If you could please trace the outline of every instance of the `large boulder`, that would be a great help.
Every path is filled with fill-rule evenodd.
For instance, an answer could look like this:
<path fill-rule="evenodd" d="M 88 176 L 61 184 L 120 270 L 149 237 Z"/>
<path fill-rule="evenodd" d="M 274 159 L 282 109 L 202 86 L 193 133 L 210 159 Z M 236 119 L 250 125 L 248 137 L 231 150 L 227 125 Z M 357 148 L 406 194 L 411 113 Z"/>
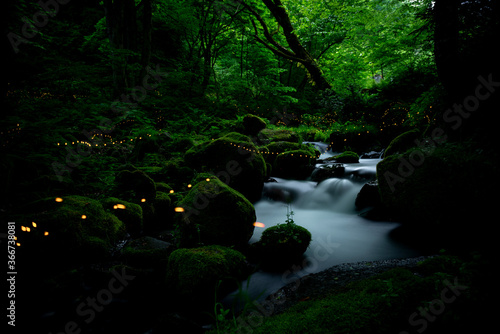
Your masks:
<path fill-rule="evenodd" d="M 191 246 L 199 244 L 217 244 L 227 246 L 242 246 L 246 244 L 253 234 L 256 217 L 254 206 L 242 194 L 228 186 L 220 180 L 212 175 L 204 174 L 204 179 L 194 185 L 191 189 L 178 205 L 183 209 L 179 225 L 182 246 Z"/>
<path fill-rule="evenodd" d="M 284 224 L 280 224 L 270 227 L 263 231 L 261 238 L 258 242 L 252 245 L 258 259 L 265 267 L 270 266 L 276 268 L 287 267 L 292 263 L 300 259 L 308 247 L 311 241 L 311 233 L 305 228 L 294 223 L 293 220 L 289 220 Z"/>
<path fill-rule="evenodd" d="M 26 230 L 17 238 L 25 250 L 34 250 L 33 257 L 42 256 L 41 262 L 49 260 L 55 263 L 73 264 L 77 261 L 89 262 L 100 261 L 107 258 L 118 241 L 124 238 L 126 233 L 125 225 L 116 216 L 105 210 L 99 201 L 81 196 L 64 196 L 57 201 L 53 198 L 49 198 L 32 203 L 29 209 L 34 211 L 29 216 L 31 221 L 26 224 Z"/>
<path fill-rule="evenodd" d="M 316 160 L 316 156 L 310 155 L 310 151 L 306 150 L 294 150 L 284 152 L 277 155 L 273 168 L 273 176 L 291 179 L 305 179 L 310 176 L 314 168 Z"/>
<path fill-rule="evenodd" d="M 157 268 L 167 264 L 169 254 L 172 252 L 173 246 L 168 242 L 144 235 L 143 237 L 130 241 L 126 245 L 121 251 L 123 261 L 129 265 L 140 268 Z"/>
<path fill-rule="evenodd" d="M 417 148 L 407 151 L 403 154 L 388 156 L 377 165 L 377 175 L 381 200 L 383 204 L 394 218 L 405 223 L 409 226 L 418 227 L 419 231 L 431 232 L 425 236 L 438 235 L 442 243 L 457 242 L 463 243 L 464 236 L 468 239 L 468 244 L 471 245 L 473 235 L 488 234 L 483 228 L 474 228 L 467 226 L 469 222 L 487 221 L 488 208 L 494 207 L 493 196 L 488 195 L 497 191 L 491 181 L 496 167 L 485 159 L 478 153 L 470 150 L 461 145 L 447 144 L 425 150 Z"/>
<path fill-rule="evenodd" d="M 186 152 L 185 157 L 186 164 L 190 167 L 197 170 L 201 170 L 212 173 L 225 183 L 240 192 L 252 202 L 256 201 L 260 198 L 266 174 L 266 164 L 262 156 L 249 138 L 241 134 L 235 133 L 231 133 L 223 137 L 206 142 L 192 148 Z"/>
<path fill-rule="evenodd" d="M 403 153 L 409 149 L 415 147 L 415 141 L 420 137 L 420 132 L 417 128 L 412 130 L 408 131 L 401 134 L 392 140 L 384 152 L 384 158 L 394 154 Z"/>
<path fill-rule="evenodd" d="M 262 130 L 266 128 L 266 124 L 264 120 L 261 118 L 257 116 L 249 114 L 248 114 L 244 116 L 243 120 L 244 134 L 251 136 L 255 136 Z"/>
<path fill-rule="evenodd" d="M 100 202 L 107 211 L 112 213 L 122 221 L 125 225 L 127 230 L 131 236 L 138 236 L 142 232 L 143 226 L 143 211 L 140 205 L 122 200 L 114 197 L 104 199 Z"/>
<path fill-rule="evenodd" d="M 117 197 L 126 199 L 131 201 L 135 201 L 143 199 L 150 201 L 156 197 L 156 184 L 146 173 L 132 167 L 131 170 L 123 170 L 118 173 L 115 179 Z"/>
<path fill-rule="evenodd" d="M 246 258 L 239 252 L 232 249 L 215 245 L 188 249 L 183 248 L 175 250 L 168 258 L 168 262 L 166 278 L 167 285 L 172 297 L 177 301 L 197 310 L 206 308 L 214 305 L 214 297 L 216 293 L 220 296 L 234 288 L 233 284 L 246 276 L 247 272 Z"/>

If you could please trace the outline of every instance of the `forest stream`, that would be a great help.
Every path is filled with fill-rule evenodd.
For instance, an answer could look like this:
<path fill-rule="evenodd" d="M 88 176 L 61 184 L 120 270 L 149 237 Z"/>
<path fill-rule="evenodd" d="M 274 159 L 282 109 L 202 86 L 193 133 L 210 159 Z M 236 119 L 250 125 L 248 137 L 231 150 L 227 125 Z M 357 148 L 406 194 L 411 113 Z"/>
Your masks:
<path fill-rule="evenodd" d="M 345 163 L 345 172 L 342 178 L 330 178 L 320 182 L 292 180 L 273 177 L 276 182 L 267 182 L 264 187 L 262 199 L 254 204 L 258 222 L 265 224 L 265 228 L 256 227 L 250 243 L 258 242 L 264 229 L 284 222 L 289 206 L 285 201 L 289 200 L 295 223 L 306 228 L 312 235 L 312 240 L 304 256 L 303 261 L 288 269 L 274 272 L 259 270 L 242 283 L 243 288 L 251 299 L 262 300 L 285 285 L 306 275 L 319 272 L 336 265 L 353 262 L 382 260 L 413 257 L 422 255 L 421 251 L 395 239 L 390 233 L 400 226 L 398 222 L 372 221 L 361 217 L 355 208 L 355 200 L 365 182 L 375 179 L 377 163 L 382 159 L 360 159 L 358 163 Z M 320 161 L 336 154 L 329 151 L 318 157 Z M 234 292 L 224 299 L 224 303 L 230 303 L 234 297 Z M 322 143 L 314 143 L 319 149 L 327 147 Z M 331 163 L 317 163 L 316 168 L 320 168 Z"/>

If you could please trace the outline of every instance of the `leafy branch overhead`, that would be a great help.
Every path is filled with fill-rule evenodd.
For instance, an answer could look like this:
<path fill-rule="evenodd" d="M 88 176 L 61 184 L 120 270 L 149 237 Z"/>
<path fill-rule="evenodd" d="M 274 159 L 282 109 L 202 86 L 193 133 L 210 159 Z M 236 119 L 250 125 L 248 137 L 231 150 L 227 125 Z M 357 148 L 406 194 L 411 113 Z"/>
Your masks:
<path fill-rule="evenodd" d="M 313 84 L 320 90 L 329 89 L 331 87 L 324 75 L 316 59 L 315 60 L 300 40 L 294 28 L 289 15 L 283 3 L 279 0 L 263 0 L 263 2 L 275 20 L 282 29 L 282 33 L 289 48 L 284 46 L 274 37 L 275 33 L 271 33 L 267 23 L 255 8 L 246 1 L 236 1 L 236 3 L 243 6 L 250 15 L 247 19 L 251 22 L 254 32 L 253 38 L 276 55 L 301 64 L 306 68 Z M 333 45 L 341 40 L 329 44 L 327 48 L 318 56 L 320 56 Z"/>

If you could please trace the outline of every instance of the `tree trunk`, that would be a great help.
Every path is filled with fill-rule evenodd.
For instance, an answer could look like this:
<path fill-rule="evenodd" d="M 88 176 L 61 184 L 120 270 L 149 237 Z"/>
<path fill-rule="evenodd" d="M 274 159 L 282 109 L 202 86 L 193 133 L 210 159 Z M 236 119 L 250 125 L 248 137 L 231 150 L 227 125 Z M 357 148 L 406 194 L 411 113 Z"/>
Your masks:
<path fill-rule="evenodd" d="M 284 47 L 274 40 L 269 31 L 265 22 L 259 14 L 252 8 L 248 5 L 244 3 L 243 4 L 259 22 L 263 29 L 267 42 L 260 38 L 255 23 L 253 23 L 254 27 L 256 40 L 277 55 L 284 57 L 291 60 L 296 61 L 304 65 L 309 74 L 314 86 L 319 90 L 331 89 L 331 86 L 326 79 L 317 63 L 302 44 L 295 32 L 292 24 L 284 6 L 280 0 L 262 0 L 283 30 L 284 36 L 291 51 Z"/>
<path fill-rule="evenodd" d="M 143 40 L 141 58 L 141 72 L 139 76 L 140 83 L 141 81 L 146 75 L 146 69 L 149 64 L 151 57 L 152 28 L 152 7 L 151 0 L 142 0 L 142 16 L 143 36 Z"/>

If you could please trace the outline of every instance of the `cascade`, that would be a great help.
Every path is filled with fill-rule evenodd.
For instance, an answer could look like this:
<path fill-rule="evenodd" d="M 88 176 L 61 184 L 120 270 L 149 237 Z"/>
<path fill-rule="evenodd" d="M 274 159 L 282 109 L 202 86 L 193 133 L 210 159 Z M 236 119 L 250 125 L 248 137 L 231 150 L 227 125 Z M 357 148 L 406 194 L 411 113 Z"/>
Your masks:
<path fill-rule="evenodd" d="M 395 222 L 371 221 L 359 216 L 355 209 L 355 198 L 365 183 L 375 178 L 377 163 L 382 159 L 360 159 L 359 163 L 345 164 L 345 172 L 342 178 L 331 178 L 319 182 L 291 180 L 273 178 L 275 182 L 265 183 L 262 199 L 254 204 L 258 221 L 266 227 L 255 229 L 250 243 L 257 242 L 266 228 L 285 222 L 288 204 L 290 204 L 294 213 L 294 220 L 296 224 L 304 227 L 311 232 L 312 240 L 301 264 L 293 270 L 293 276 L 299 278 L 308 274 L 319 272 L 338 264 L 362 261 L 372 261 L 419 256 L 421 252 L 392 238 L 389 234 L 401 224 Z M 245 290 L 249 297 L 262 300 L 275 291 L 290 282 L 282 272 L 273 272 L 257 271 L 241 286 L 248 286 Z M 333 152 L 324 152 L 320 159 L 333 155 Z M 231 294 L 223 301 L 229 304 L 232 299 Z M 315 166 L 318 168 L 329 163 L 322 163 Z M 327 145 L 314 144 L 318 147 L 327 147 Z"/>

